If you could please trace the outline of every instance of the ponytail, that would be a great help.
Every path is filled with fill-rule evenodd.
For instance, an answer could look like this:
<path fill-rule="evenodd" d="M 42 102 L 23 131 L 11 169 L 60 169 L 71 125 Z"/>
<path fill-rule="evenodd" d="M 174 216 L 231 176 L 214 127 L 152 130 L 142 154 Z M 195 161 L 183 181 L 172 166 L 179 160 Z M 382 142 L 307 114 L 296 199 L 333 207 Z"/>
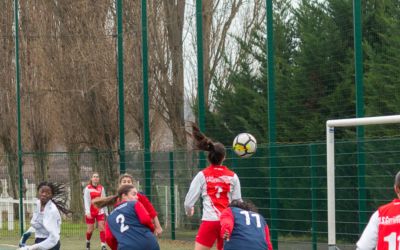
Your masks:
<path fill-rule="evenodd" d="M 97 207 L 97 208 L 101 208 L 106 206 L 113 205 L 117 202 L 118 199 L 121 199 L 123 194 L 127 195 L 130 191 L 131 190 L 135 188 L 135 186 L 133 185 L 122 185 L 122 186 L 118 188 L 117 194 L 115 195 L 104 197 L 99 197 L 95 199 L 92 201 L 93 205 Z"/>
<path fill-rule="evenodd" d="M 116 203 L 118 198 L 118 195 L 111 195 L 113 196 L 102 197 L 98 197 L 96 198 L 92 201 L 93 205 L 97 207 L 98 208 L 102 208 L 106 206 L 112 205 Z"/>
<path fill-rule="evenodd" d="M 210 163 L 211 163 L 215 165 L 220 165 L 224 159 L 226 154 L 224 145 L 218 142 L 214 142 L 203 134 L 195 123 L 192 123 L 192 128 L 193 132 L 192 135 L 194 140 L 195 146 L 198 149 L 209 152 L 207 157 Z"/>

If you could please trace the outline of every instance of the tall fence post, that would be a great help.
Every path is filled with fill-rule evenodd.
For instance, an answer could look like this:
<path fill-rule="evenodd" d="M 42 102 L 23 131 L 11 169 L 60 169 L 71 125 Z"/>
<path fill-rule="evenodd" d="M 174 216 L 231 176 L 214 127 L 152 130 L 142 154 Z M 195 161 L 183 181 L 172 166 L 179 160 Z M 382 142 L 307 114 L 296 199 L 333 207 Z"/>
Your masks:
<path fill-rule="evenodd" d="M 148 82 L 148 43 L 147 38 L 148 34 L 147 27 L 147 5 L 146 0 L 142 0 L 141 5 L 141 15 L 142 37 L 142 63 L 143 85 L 143 112 L 144 146 L 144 156 L 145 178 L 145 193 L 151 197 L 151 155 L 150 151 L 151 145 L 150 133 L 149 124 L 149 105 Z"/>
<path fill-rule="evenodd" d="M 272 242 L 274 249 L 278 249 L 278 242 L 277 219 L 277 189 L 276 191 L 277 183 L 276 151 L 276 131 L 275 98 L 275 83 L 274 60 L 274 53 L 273 30 L 273 4 L 272 0 L 266 0 L 266 4 L 267 34 L 267 58 L 268 88 L 268 127 L 269 151 L 270 182 L 271 188 L 270 198 L 271 226 L 271 234 Z"/>
<path fill-rule="evenodd" d="M 204 76 L 203 41 L 203 36 L 202 13 L 202 0 L 196 0 L 196 22 L 197 44 L 197 61 L 198 83 L 198 123 L 200 131 L 205 132 L 205 106 L 204 83 Z M 206 165 L 205 156 L 203 152 L 199 152 L 199 168 L 203 169 Z"/>
<path fill-rule="evenodd" d="M 20 75 L 19 52 L 19 14 L 18 16 L 19 10 L 19 4 L 18 0 L 14 0 L 14 14 L 15 36 L 15 66 L 16 88 L 17 112 L 17 150 L 18 154 L 17 156 L 18 160 L 19 184 L 19 207 L 20 229 L 21 236 L 24 232 L 24 225 L 23 200 L 23 183 L 22 160 L 22 154 L 21 131 L 21 113 L 20 90 Z"/>
<path fill-rule="evenodd" d="M 310 163 L 311 185 L 311 223 L 312 247 L 313 250 L 317 250 L 317 193 L 316 188 L 318 187 L 317 182 L 316 167 L 317 163 L 316 156 L 316 145 L 314 144 L 310 144 Z"/>
<path fill-rule="evenodd" d="M 363 78 L 363 68 L 362 45 L 362 31 L 361 4 L 361 0 L 353 0 L 354 36 L 355 77 L 356 89 L 356 117 L 359 118 L 364 117 L 364 101 Z M 364 126 L 357 126 L 357 150 L 358 192 L 359 217 L 359 221 L 358 225 L 360 234 L 363 230 L 367 222 L 366 209 L 366 201 L 365 178 L 365 164 L 364 141 Z"/>
<path fill-rule="evenodd" d="M 125 164 L 126 164 L 125 155 L 125 131 L 124 127 L 125 123 L 124 110 L 124 79 L 123 46 L 123 12 L 123 8 L 122 4 L 123 0 L 117 0 L 117 41 L 118 69 L 118 98 L 119 104 L 118 102 L 119 108 L 119 145 L 120 167 L 120 173 L 125 173 L 126 169 Z"/>
<path fill-rule="evenodd" d="M 169 155 L 169 162 L 170 182 L 170 196 L 171 216 L 171 239 L 174 240 L 176 239 L 175 232 L 175 222 L 176 218 L 175 209 L 175 193 L 174 174 L 174 157 L 173 152 L 170 152 Z"/>

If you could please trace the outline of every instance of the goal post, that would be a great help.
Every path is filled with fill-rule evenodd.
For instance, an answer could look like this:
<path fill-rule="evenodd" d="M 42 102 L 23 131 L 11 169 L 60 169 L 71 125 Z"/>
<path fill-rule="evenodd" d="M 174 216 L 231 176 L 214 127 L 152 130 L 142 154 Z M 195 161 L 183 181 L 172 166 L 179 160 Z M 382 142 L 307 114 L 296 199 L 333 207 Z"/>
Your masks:
<path fill-rule="evenodd" d="M 336 213 L 335 204 L 335 140 L 334 135 L 335 131 L 335 127 L 350 127 L 368 125 L 391 124 L 396 123 L 400 123 L 400 115 L 393 115 L 389 116 L 380 116 L 374 117 L 356 118 L 344 119 L 328 120 L 326 123 L 326 138 L 327 160 L 327 201 L 328 229 L 328 250 L 336 250 L 336 224 L 335 211 Z"/>

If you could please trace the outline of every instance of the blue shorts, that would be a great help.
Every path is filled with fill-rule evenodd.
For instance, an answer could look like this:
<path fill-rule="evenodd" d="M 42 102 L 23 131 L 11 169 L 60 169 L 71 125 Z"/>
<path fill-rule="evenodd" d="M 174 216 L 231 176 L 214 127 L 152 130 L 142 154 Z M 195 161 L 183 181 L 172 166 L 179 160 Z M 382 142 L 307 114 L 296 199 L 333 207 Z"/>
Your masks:
<path fill-rule="evenodd" d="M 60 241 L 56 242 L 58 243 L 52 248 L 48 250 L 60 250 Z M 45 238 L 35 238 L 35 244 L 38 243 L 42 242 L 43 241 L 47 239 Z"/>

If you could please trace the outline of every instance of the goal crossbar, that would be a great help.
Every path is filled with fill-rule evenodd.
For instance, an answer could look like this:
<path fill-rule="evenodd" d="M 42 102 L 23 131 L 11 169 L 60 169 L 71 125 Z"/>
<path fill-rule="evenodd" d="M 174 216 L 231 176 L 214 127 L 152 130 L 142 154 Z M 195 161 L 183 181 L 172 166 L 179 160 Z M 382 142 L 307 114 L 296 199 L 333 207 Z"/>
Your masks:
<path fill-rule="evenodd" d="M 334 135 L 335 127 L 347 127 L 356 126 L 386 124 L 400 123 L 400 115 L 392 115 L 390 116 L 380 116 L 374 117 L 356 118 L 344 119 L 328 120 L 326 123 L 326 137 L 327 159 L 327 188 L 328 226 L 328 249 L 332 250 L 336 249 L 336 234 L 335 203 L 335 156 L 334 139 Z"/>

